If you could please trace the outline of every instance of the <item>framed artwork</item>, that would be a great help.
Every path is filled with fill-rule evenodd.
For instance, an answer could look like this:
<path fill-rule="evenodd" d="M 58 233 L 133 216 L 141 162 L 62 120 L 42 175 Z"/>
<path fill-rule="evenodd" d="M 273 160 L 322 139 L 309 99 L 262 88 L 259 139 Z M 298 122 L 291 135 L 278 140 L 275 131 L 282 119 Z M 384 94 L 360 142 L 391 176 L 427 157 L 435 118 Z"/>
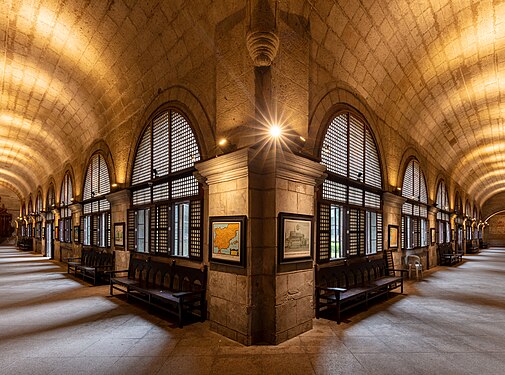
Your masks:
<path fill-rule="evenodd" d="M 45 239 L 45 233 L 46 229 L 47 228 L 43 227 L 41 229 L 42 233 L 41 231 L 41 238 L 44 239 Z"/>
<path fill-rule="evenodd" d="M 395 225 L 388 225 L 388 245 L 389 249 L 398 249 L 398 234 L 399 226 Z"/>
<path fill-rule="evenodd" d="M 246 252 L 246 226 L 247 220 L 246 216 L 230 216 L 226 217 L 210 217 L 209 220 L 210 225 L 209 232 L 210 237 L 209 242 L 209 260 L 213 262 L 228 264 L 243 267 L 245 266 Z"/>
<path fill-rule="evenodd" d="M 124 247 L 124 236 L 125 224 L 126 223 L 123 222 L 119 223 L 114 223 L 114 246 L 117 247 Z"/>
<path fill-rule="evenodd" d="M 313 216 L 285 213 L 279 213 L 279 235 L 278 242 L 279 258 L 278 256 L 279 263 L 287 263 L 308 260 L 312 259 L 312 236 Z"/>
<path fill-rule="evenodd" d="M 431 245 L 434 245 L 436 241 L 436 232 L 435 228 L 430 228 L 430 235 Z"/>
<path fill-rule="evenodd" d="M 79 243 L 80 226 L 74 226 L 74 234 L 73 232 L 74 240 L 73 238 L 74 242 L 75 243 Z"/>
<path fill-rule="evenodd" d="M 60 240 L 59 235 L 59 228 L 60 227 L 56 226 L 54 228 L 54 239 L 58 241 Z"/>

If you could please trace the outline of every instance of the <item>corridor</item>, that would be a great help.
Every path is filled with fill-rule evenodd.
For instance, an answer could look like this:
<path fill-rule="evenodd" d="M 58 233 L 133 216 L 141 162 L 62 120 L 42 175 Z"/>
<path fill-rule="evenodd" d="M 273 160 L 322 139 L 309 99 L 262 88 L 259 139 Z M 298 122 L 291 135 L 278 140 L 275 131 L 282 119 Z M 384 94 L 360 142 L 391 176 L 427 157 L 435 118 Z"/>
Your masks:
<path fill-rule="evenodd" d="M 351 316 L 341 325 L 323 319 L 314 321 L 314 329 L 278 346 L 263 346 L 245 347 L 210 331 L 206 323 L 196 323 L 179 329 L 171 322 L 137 304 L 128 304 L 119 298 L 109 297 L 107 285 L 95 287 L 68 276 L 62 265 L 33 254 L 19 251 L 12 247 L 1 247 L 0 255 L 0 373 L 5 374 L 393 374 L 503 374 L 505 370 L 505 290 L 501 286 L 505 285 L 505 249 L 488 249 L 477 255 L 465 257 L 464 263 L 454 268 L 439 267 L 426 273 L 423 282 L 407 283 L 406 293 L 374 306 L 367 311 Z"/>

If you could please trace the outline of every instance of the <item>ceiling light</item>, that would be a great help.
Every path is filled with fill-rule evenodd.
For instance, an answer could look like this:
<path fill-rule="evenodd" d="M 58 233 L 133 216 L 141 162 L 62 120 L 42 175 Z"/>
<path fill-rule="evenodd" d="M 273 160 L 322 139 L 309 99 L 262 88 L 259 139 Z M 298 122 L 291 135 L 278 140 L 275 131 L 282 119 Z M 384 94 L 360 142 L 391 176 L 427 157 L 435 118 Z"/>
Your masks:
<path fill-rule="evenodd" d="M 269 130 L 270 136 L 274 138 L 277 138 L 281 136 L 282 130 L 280 126 L 278 125 L 272 125 Z"/>

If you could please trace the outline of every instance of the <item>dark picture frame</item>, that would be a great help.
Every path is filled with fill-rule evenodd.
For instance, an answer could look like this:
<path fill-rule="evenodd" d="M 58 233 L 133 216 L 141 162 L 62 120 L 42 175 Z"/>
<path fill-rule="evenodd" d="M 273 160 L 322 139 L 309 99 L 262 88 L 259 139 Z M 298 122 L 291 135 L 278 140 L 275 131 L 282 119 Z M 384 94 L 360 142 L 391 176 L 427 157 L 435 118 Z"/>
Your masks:
<path fill-rule="evenodd" d="M 80 226 L 74 226 L 73 239 L 74 243 L 79 243 L 80 237 Z"/>
<path fill-rule="evenodd" d="M 311 260 L 313 252 L 312 253 L 313 229 L 313 216 L 288 213 L 279 213 L 278 220 L 278 263 L 290 263 Z"/>
<path fill-rule="evenodd" d="M 125 224 L 124 222 L 120 222 L 118 223 L 114 223 L 114 246 L 120 248 L 124 248 L 125 244 Z"/>
<path fill-rule="evenodd" d="M 399 237 L 399 226 L 397 225 L 388 225 L 388 248 L 391 249 L 398 249 Z"/>
<path fill-rule="evenodd" d="M 221 263 L 241 267 L 245 267 L 246 257 L 246 242 L 247 220 L 247 216 L 216 216 L 214 217 L 209 217 L 209 258 L 210 262 Z"/>
<path fill-rule="evenodd" d="M 434 245 L 436 242 L 436 229 L 434 228 L 430 228 L 430 239 L 431 245 Z"/>

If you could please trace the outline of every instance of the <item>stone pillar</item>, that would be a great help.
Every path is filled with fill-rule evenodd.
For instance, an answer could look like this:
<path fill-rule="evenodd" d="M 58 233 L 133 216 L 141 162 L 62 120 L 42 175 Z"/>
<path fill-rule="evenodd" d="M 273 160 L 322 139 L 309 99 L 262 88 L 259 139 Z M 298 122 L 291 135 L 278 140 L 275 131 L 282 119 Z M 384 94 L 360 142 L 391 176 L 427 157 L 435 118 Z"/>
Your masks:
<path fill-rule="evenodd" d="M 111 247 L 115 252 L 115 265 L 116 269 L 127 269 L 129 261 L 129 253 L 127 250 L 127 211 L 130 207 L 131 199 L 131 191 L 124 189 L 106 195 L 106 199 L 110 202 L 111 206 Z M 115 247 L 114 242 L 114 223 L 124 223 L 125 229 L 123 234 L 124 236 L 124 247 Z"/>
<path fill-rule="evenodd" d="M 429 244 L 429 263 L 427 269 L 437 266 L 438 262 L 437 246 L 436 235 L 433 239 L 431 235 L 432 233 L 431 227 L 435 229 L 435 234 L 438 230 L 437 225 L 437 218 L 438 208 L 434 206 L 430 206 L 428 209 L 428 223 L 430 234 L 429 239 L 430 243 Z"/>
<path fill-rule="evenodd" d="M 399 195 L 393 194 L 389 192 L 385 192 L 383 195 L 383 239 L 384 249 L 388 250 L 389 246 L 388 239 L 388 225 L 394 225 L 398 226 L 398 247 L 397 252 L 393 253 L 393 257 L 395 268 L 401 269 L 402 267 L 401 236 L 401 221 L 402 207 L 407 199 Z"/>
<path fill-rule="evenodd" d="M 72 257 L 79 257 L 82 253 L 82 244 L 78 241 L 77 243 L 75 240 L 76 233 L 75 232 L 75 227 L 80 227 L 80 219 L 83 214 L 83 207 L 81 203 L 74 203 L 69 206 L 72 213 L 72 218 L 71 239 Z"/>
<path fill-rule="evenodd" d="M 224 216 L 247 215 L 247 236 L 246 263 L 244 268 L 228 266 L 210 262 L 208 291 L 209 314 L 212 329 L 224 335 L 247 345 L 262 343 L 277 344 L 312 328 L 313 308 L 313 261 L 290 264 L 278 264 L 278 216 L 280 212 L 309 215 L 314 215 L 314 189 L 326 168 L 320 164 L 297 155 L 280 151 L 261 152 L 250 147 L 196 164 L 197 172 L 208 184 L 208 216 Z"/>

